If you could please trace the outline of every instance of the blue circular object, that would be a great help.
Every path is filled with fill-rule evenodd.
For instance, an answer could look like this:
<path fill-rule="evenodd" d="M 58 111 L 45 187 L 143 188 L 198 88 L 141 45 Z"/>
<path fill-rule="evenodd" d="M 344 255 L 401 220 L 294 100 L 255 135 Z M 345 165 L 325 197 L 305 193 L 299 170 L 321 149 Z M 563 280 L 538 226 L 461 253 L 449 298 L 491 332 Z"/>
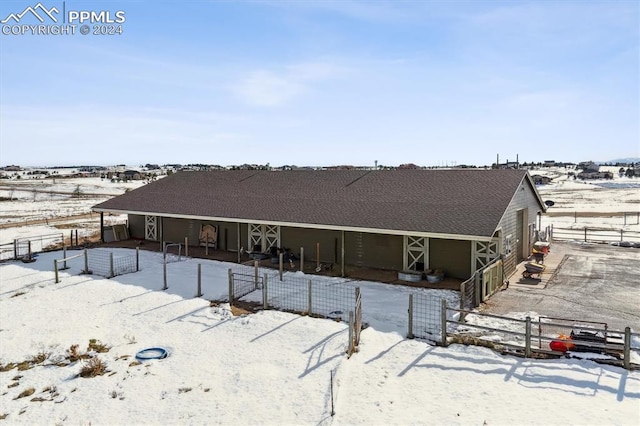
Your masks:
<path fill-rule="evenodd" d="M 163 359 L 168 356 L 167 350 L 163 348 L 159 347 L 153 347 L 151 348 L 147 348 L 140 351 L 136 353 L 136 359 L 140 360 Z"/>

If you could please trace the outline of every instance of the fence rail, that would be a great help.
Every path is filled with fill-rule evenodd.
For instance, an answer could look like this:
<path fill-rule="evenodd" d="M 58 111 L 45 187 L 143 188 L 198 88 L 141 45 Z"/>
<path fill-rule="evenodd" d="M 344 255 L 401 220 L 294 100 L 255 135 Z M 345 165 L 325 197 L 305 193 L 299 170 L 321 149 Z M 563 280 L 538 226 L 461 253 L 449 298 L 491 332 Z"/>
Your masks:
<path fill-rule="evenodd" d="M 608 362 L 621 365 L 627 369 L 640 367 L 631 361 L 631 352 L 640 354 L 640 344 L 634 342 L 640 342 L 640 333 L 632 333 L 629 327 L 622 331 L 610 330 L 605 323 L 599 323 L 582 320 L 541 317 L 536 320 L 529 317 L 519 319 L 448 307 L 444 304 L 443 309 L 448 313 L 442 316 L 443 343 L 447 341 L 447 337 L 454 342 L 456 337 L 463 339 L 463 343 L 470 343 L 509 348 L 520 352 L 526 357 L 532 357 L 536 353 L 560 356 L 570 351 L 575 357 L 578 352 L 591 352 L 606 356 L 597 358 L 597 362 Z M 462 317 L 467 318 L 463 323 Z"/>
<path fill-rule="evenodd" d="M 553 229 L 552 236 L 554 240 L 576 241 L 606 243 L 618 243 L 625 242 L 640 243 L 640 232 L 621 229 L 617 230 L 606 229 L 590 227 L 578 228 L 562 228 L 554 227 Z"/>
<path fill-rule="evenodd" d="M 0 244 L 0 260 L 16 260 L 26 258 L 34 254 L 44 252 L 57 250 L 65 246 L 64 233 L 52 233 L 28 237 L 16 238 L 12 242 Z"/>

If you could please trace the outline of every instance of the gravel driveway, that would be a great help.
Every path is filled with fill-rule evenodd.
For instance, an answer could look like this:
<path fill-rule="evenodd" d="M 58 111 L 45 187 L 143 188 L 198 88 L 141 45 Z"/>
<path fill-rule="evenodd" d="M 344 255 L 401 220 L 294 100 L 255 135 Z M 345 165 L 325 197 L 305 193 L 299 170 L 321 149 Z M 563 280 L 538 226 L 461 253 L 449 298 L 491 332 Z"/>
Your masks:
<path fill-rule="evenodd" d="M 623 330 L 627 325 L 635 331 L 640 331 L 640 249 L 617 247 L 605 245 L 569 243 L 554 243 L 552 250 L 562 250 L 564 254 L 555 274 L 545 286 L 534 286 L 512 285 L 506 290 L 497 293 L 487 302 L 484 311 L 501 315 L 511 312 L 534 312 L 540 315 L 563 318 L 604 322 L 612 329 Z M 512 276 L 511 281 L 517 281 L 518 277 Z"/>

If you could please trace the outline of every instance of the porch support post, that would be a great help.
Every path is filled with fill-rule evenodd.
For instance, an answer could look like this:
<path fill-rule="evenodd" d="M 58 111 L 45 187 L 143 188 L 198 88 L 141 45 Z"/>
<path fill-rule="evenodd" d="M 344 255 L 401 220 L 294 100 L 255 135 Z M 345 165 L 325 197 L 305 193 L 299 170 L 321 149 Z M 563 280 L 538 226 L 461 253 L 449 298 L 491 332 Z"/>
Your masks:
<path fill-rule="evenodd" d="M 341 276 L 345 278 L 345 232 L 343 229 L 341 232 Z"/>
<path fill-rule="evenodd" d="M 404 235 L 403 238 L 403 270 L 407 270 L 408 268 L 408 236 Z"/>
<path fill-rule="evenodd" d="M 104 243 L 105 242 L 104 237 L 104 212 L 100 212 L 100 238 L 102 243 Z M 73 245 L 72 243 L 71 245 Z"/>
<path fill-rule="evenodd" d="M 237 222 L 237 263 L 241 263 L 241 245 L 240 224 L 241 223 Z"/>

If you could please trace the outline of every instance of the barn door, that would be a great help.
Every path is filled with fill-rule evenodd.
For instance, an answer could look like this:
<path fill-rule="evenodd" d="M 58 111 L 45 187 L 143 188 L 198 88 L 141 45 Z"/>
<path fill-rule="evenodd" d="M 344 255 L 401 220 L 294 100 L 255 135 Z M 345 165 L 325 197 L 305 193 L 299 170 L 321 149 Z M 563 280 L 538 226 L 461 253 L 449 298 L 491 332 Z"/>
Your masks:
<path fill-rule="evenodd" d="M 158 241 L 157 234 L 158 234 L 157 229 L 158 220 L 157 216 L 145 216 L 145 239 L 147 240 Z"/>
<path fill-rule="evenodd" d="M 499 255 L 499 239 L 494 239 L 488 242 L 482 241 L 475 241 L 473 245 L 473 271 L 480 269 L 487 265 Z"/>
<path fill-rule="evenodd" d="M 249 250 L 252 251 L 268 252 L 271 247 L 280 247 L 280 227 L 276 225 L 254 224 L 249 224 Z"/>
<path fill-rule="evenodd" d="M 249 244 L 248 251 L 257 251 L 262 252 L 264 248 L 262 245 L 262 225 L 258 224 L 249 224 L 249 233 L 248 231 L 249 239 Z"/>
<path fill-rule="evenodd" d="M 404 270 L 414 270 L 423 271 L 428 269 L 428 238 L 422 237 L 404 236 L 404 243 L 405 248 L 404 253 Z"/>
<path fill-rule="evenodd" d="M 264 236 L 263 240 L 265 243 L 265 251 L 267 251 L 273 247 L 280 247 L 280 227 L 276 225 L 263 225 L 264 232 Z"/>

